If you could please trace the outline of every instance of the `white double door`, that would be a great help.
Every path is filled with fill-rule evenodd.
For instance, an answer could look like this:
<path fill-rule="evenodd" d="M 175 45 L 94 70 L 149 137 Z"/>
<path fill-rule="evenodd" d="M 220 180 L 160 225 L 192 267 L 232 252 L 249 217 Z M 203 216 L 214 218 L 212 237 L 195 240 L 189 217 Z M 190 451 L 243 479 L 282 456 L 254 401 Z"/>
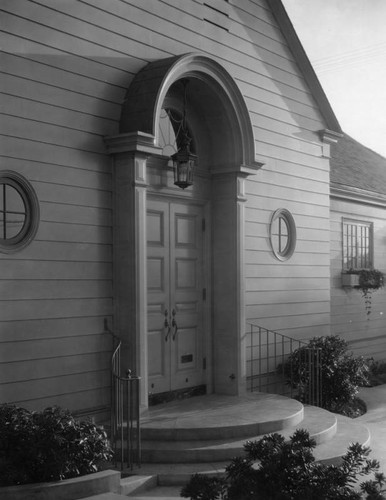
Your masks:
<path fill-rule="evenodd" d="M 203 246 L 204 234 L 203 207 L 189 203 L 160 200 L 149 198 L 147 206 L 147 263 L 148 325 L 147 341 L 148 351 L 148 381 L 149 393 L 154 394 L 198 386 L 204 383 L 205 365 L 203 348 L 204 340 L 203 324 L 205 324 L 203 316 L 205 298 Z"/>

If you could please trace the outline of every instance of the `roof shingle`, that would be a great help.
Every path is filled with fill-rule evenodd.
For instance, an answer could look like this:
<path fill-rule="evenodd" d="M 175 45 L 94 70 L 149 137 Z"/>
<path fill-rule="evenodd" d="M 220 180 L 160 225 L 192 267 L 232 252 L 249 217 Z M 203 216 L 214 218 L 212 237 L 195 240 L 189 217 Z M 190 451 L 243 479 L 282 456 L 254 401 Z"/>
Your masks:
<path fill-rule="evenodd" d="M 331 181 L 332 183 L 351 187 L 386 195 L 386 158 L 359 143 L 359 142 L 345 134 L 343 138 L 339 139 L 337 144 L 331 147 Z"/>

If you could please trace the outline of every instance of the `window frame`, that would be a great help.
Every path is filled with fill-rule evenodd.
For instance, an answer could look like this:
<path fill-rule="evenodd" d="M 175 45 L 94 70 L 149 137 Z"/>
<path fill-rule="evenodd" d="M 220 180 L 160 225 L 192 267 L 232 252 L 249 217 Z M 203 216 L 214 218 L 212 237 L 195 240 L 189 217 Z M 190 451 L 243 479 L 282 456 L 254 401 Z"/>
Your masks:
<path fill-rule="evenodd" d="M 39 225 L 40 213 L 39 203 L 35 192 L 28 180 L 20 174 L 9 170 L 2 170 L 0 173 L 0 185 L 7 185 L 15 189 L 23 201 L 25 210 L 25 218 L 22 229 L 14 236 L 10 238 L 6 238 L 0 237 L 0 253 L 11 253 L 16 252 L 26 247 L 32 240 L 36 234 Z"/>
<path fill-rule="evenodd" d="M 358 271 L 362 269 L 366 269 L 370 270 L 374 268 L 374 223 L 371 221 L 359 219 L 355 219 L 343 217 L 342 220 L 342 265 L 343 271 Z M 364 228 L 369 231 L 367 235 L 359 236 L 360 241 L 368 239 L 368 245 L 358 244 L 358 235 L 353 236 L 352 232 L 346 231 L 349 226 L 357 231 L 358 231 L 358 228 Z M 347 243 L 350 237 L 352 242 L 355 237 L 355 245 Z M 365 256 L 361 258 L 359 250 L 364 250 Z M 353 250 L 355 247 L 355 257 L 353 252 Z M 352 265 L 354 259 L 356 265 Z M 349 253 L 349 249 L 351 249 L 351 254 Z M 366 258 L 366 253 L 368 254 L 368 258 Z"/>
<path fill-rule="evenodd" d="M 295 221 L 291 213 L 287 209 L 281 208 L 274 212 L 271 218 L 270 227 L 270 242 L 272 250 L 276 258 L 281 261 L 285 261 L 291 258 L 295 250 L 297 237 L 296 232 L 296 226 Z M 287 242 L 283 250 L 281 248 L 281 234 L 276 235 L 274 232 L 274 225 L 279 218 L 279 225 L 281 218 L 286 225 L 287 229 Z M 274 242 L 274 236 L 278 236 L 279 240 L 279 249 L 276 248 Z"/>

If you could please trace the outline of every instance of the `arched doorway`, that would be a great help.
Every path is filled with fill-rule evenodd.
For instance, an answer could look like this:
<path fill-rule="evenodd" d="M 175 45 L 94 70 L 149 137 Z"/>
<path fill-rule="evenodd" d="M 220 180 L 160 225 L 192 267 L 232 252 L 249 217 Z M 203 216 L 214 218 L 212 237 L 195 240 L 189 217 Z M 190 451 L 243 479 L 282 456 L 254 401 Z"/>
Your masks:
<path fill-rule="evenodd" d="M 122 111 L 121 135 L 106 139 L 109 150 L 114 154 L 115 203 L 115 233 L 114 248 L 116 327 L 121 337 L 126 340 L 128 362 L 142 378 L 142 404 L 147 405 L 149 395 L 205 387 L 210 392 L 237 394 L 245 390 L 244 301 L 244 179 L 262 166 L 254 161 L 254 140 L 249 114 L 239 89 L 231 77 L 217 62 L 195 53 L 151 63 L 140 71 L 130 86 Z M 195 174 L 194 185 L 184 191 L 173 185 L 173 175 L 168 162 L 168 144 L 162 127 L 165 114 L 173 119 L 181 114 L 182 100 L 181 79 L 188 81 L 188 125 L 199 161 Z"/>

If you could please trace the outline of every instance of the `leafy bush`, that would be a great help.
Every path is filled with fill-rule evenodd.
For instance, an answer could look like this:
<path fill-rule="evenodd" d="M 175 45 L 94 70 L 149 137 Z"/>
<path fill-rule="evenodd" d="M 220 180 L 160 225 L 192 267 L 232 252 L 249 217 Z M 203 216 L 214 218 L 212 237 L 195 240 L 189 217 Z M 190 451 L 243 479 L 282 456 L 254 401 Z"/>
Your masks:
<path fill-rule="evenodd" d="M 348 343 L 337 336 L 316 337 L 310 340 L 307 346 L 301 347 L 294 351 L 289 357 L 284 366 L 284 371 L 288 384 L 299 391 L 299 400 L 304 401 L 311 382 L 311 378 L 308 368 L 308 358 L 307 354 L 309 348 L 315 348 L 320 350 L 322 406 L 331 411 L 339 411 L 339 407 L 352 402 L 358 392 L 360 386 L 368 385 L 369 366 L 365 358 L 355 356 L 348 352 Z"/>
<path fill-rule="evenodd" d="M 25 409 L 11 405 L 1 405 L 0 410 L 0 485 L 4 486 L 20 484 L 60 480 L 83 475 L 98 471 L 100 463 L 112 459 L 112 452 L 106 434 L 103 429 L 88 421 L 76 421 L 69 411 L 56 407 L 47 408 L 41 412 L 31 412 Z"/>
<path fill-rule="evenodd" d="M 368 458 L 370 449 L 358 444 L 352 444 L 342 459 L 341 465 L 337 466 L 317 463 L 314 458 L 312 450 L 317 445 L 305 430 L 297 430 L 287 442 L 280 434 L 267 435 L 258 441 L 247 442 L 244 447 L 247 456 L 234 458 L 226 470 L 226 478 L 213 478 L 199 474 L 194 476 L 181 492 L 181 496 L 195 500 L 254 500 L 359 500 L 363 498 L 370 500 L 386 499 L 382 494 L 386 478 L 379 471 L 379 463 Z M 375 472 L 375 479 L 364 482 L 360 485 L 360 491 L 356 486 L 358 477 Z"/>

